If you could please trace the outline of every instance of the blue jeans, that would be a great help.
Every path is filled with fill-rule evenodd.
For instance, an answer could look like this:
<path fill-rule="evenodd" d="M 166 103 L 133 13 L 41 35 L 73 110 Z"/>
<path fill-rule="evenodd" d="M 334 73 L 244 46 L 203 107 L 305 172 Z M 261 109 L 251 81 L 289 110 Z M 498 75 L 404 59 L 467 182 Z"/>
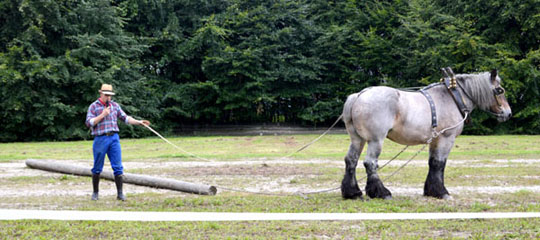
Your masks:
<path fill-rule="evenodd" d="M 94 138 L 93 147 L 94 165 L 91 172 L 95 174 L 100 174 L 103 170 L 105 155 L 107 155 L 110 161 L 115 176 L 123 174 L 123 170 L 121 152 L 121 148 L 118 133 L 110 136 L 98 136 Z"/>

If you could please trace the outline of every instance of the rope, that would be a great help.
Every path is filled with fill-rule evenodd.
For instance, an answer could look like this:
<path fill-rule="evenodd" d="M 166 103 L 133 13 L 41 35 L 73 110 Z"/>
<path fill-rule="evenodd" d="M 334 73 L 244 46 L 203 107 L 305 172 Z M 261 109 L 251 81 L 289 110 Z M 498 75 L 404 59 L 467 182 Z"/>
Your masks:
<path fill-rule="evenodd" d="M 273 196 L 292 196 L 296 195 L 307 199 L 307 195 L 316 194 L 326 192 L 334 191 L 340 189 L 340 187 L 315 191 L 311 192 L 298 192 L 294 194 L 284 194 L 267 192 L 263 192 L 249 191 L 250 190 L 232 188 L 220 186 L 221 185 L 211 184 L 214 186 L 221 189 L 229 191 L 246 193 L 253 194 Z M 141 124 L 144 126 L 163 140 L 177 149 L 183 152 L 200 160 L 211 162 L 213 162 L 212 160 L 204 158 L 192 153 L 185 150 L 174 144 L 168 140 L 156 131 L 150 127 L 144 124 Z M 303 150 L 316 142 L 325 135 L 342 119 L 342 114 L 332 125 L 331 127 L 318 137 L 313 140 L 307 144 L 303 146 L 294 152 L 281 158 L 288 158 L 293 155 Z"/>
<path fill-rule="evenodd" d="M 410 146 L 408 145 L 406 145 L 402 150 L 391 159 L 378 169 L 382 169 L 387 165 L 394 160 Z"/>
<path fill-rule="evenodd" d="M 383 179 L 383 181 L 385 181 L 389 179 L 395 175 L 398 172 L 402 169 L 409 163 L 421 152 L 425 149 L 428 144 L 427 142 L 423 147 L 419 150 L 406 162 L 396 170 L 393 172 L 388 176 Z"/>
<path fill-rule="evenodd" d="M 324 132 L 319 136 L 310 142 L 306 144 L 297 150 L 287 155 L 280 158 L 280 159 L 289 158 L 293 155 L 307 148 L 319 140 L 324 136 L 332 129 L 333 129 L 338 122 L 342 119 L 343 115 L 340 115 L 338 119 Z M 207 159 L 199 156 L 193 153 L 187 151 L 174 144 L 165 138 L 160 134 L 149 126 L 142 124 L 145 127 L 162 139 L 164 141 L 171 145 L 177 149 L 187 154 L 200 160 L 211 162 L 213 162 L 213 160 Z"/>
<path fill-rule="evenodd" d="M 273 196 L 299 196 L 305 199 L 308 199 L 307 195 L 311 195 L 329 192 L 335 191 L 340 189 L 342 187 L 340 186 L 326 189 L 307 192 L 303 192 L 299 191 L 293 194 L 285 194 L 265 192 L 258 192 L 241 189 L 230 188 L 226 187 L 216 186 L 222 189 L 235 192 L 239 192 L 253 194 Z M 408 145 L 407 145 L 398 153 L 381 167 L 378 169 L 382 169 L 387 165 L 394 160 L 410 146 Z M 299 150 L 293 153 L 293 154 L 300 151 L 313 143 L 317 140 L 321 138 L 319 136 L 318 138 L 310 143 L 303 147 Z M 366 177 L 365 175 L 364 177 L 360 179 L 360 181 L 365 179 Z M 417 154 L 412 157 L 414 158 L 418 153 L 424 149 L 421 149 Z M 334 123 L 330 129 L 335 125 Z M 394 171 L 394 173 L 392 175 L 396 173 Z M 408 160 L 411 161 L 412 159 Z M 327 132 L 329 131 L 328 129 Z"/>
<path fill-rule="evenodd" d="M 393 176 L 402 169 L 409 163 L 421 152 L 436 138 L 438 137 L 446 131 L 457 127 L 463 123 L 467 118 L 469 112 L 465 112 L 465 116 L 464 116 L 463 120 L 452 126 L 444 129 L 439 132 L 438 132 L 433 129 L 433 131 L 432 135 L 427 141 L 422 148 L 418 151 L 406 162 L 396 170 L 388 176 L 383 179 L 384 182 Z M 383 167 L 387 165 L 389 163 L 386 163 Z M 405 148 L 401 151 L 405 150 Z"/>
<path fill-rule="evenodd" d="M 466 121 L 467 118 L 469 113 L 467 112 L 465 112 L 465 115 L 461 121 L 454 125 L 450 127 L 444 129 L 439 132 L 436 132 L 434 129 L 435 135 L 429 141 L 428 139 L 428 143 L 431 143 L 432 140 L 442 134 L 446 131 L 450 129 L 456 128 L 457 127 Z"/>
<path fill-rule="evenodd" d="M 159 137 L 164 141 L 171 145 L 182 152 L 187 154 L 200 160 L 206 161 L 209 162 L 213 162 L 213 160 L 208 159 L 204 158 L 192 153 L 185 150 L 174 144 L 165 138 L 160 134 L 149 126 L 145 125 L 147 124 L 141 124 L 144 126 Z"/>
<path fill-rule="evenodd" d="M 308 192 L 303 192 L 299 191 L 293 194 L 285 194 L 265 192 L 261 192 L 251 191 L 243 189 L 238 189 L 219 186 L 215 186 L 222 189 L 235 192 L 239 192 L 253 194 L 261 195 L 276 196 L 299 196 L 305 199 L 309 199 L 306 195 L 318 194 L 326 192 L 329 192 L 337 190 L 341 188 L 340 186 L 338 187 L 320 190 Z M 338 122 L 342 119 L 343 115 L 340 115 L 338 119 L 324 132 L 319 136 L 310 142 L 301 147 L 297 150 L 279 159 L 289 158 L 293 155 L 307 148 L 319 140 L 324 136 L 332 129 L 333 129 Z"/>
<path fill-rule="evenodd" d="M 297 153 L 305 149 L 310 146 L 316 142 L 321 138 L 327 134 L 343 117 L 343 115 L 340 115 L 338 119 L 324 132 L 321 135 L 310 142 L 306 144 L 294 152 L 291 153 L 281 158 L 288 158 Z"/>

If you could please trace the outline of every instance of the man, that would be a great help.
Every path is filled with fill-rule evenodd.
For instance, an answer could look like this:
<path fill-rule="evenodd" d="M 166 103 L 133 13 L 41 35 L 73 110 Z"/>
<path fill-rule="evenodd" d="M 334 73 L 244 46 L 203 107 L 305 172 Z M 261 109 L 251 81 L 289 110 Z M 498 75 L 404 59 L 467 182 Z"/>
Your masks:
<path fill-rule="evenodd" d="M 123 179 L 123 168 L 121 158 L 121 148 L 118 135 L 119 129 L 117 124 L 118 118 L 127 124 L 138 125 L 144 124 L 149 126 L 150 122 L 146 120 L 138 120 L 126 115 L 119 105 L 110 99 L 115 95 L 112 85 L 106 84 L 102 84 L 100 91 L 100 98 L 91 104 L 88 110 L 86 120 L 86 125 L 91 129 L 91 133 L 94 137 L 93 148 L 94 164 L 92 170 L 92 177 L 93 189 L 92 200 L 98 200 L 99 184 L 100 174 L 103 169 L 105 154 L 109 158 L 114 174 L 115 183 L 117 188 L 117 199 L 125 202 L 126 198 L 122 191 Z"/>

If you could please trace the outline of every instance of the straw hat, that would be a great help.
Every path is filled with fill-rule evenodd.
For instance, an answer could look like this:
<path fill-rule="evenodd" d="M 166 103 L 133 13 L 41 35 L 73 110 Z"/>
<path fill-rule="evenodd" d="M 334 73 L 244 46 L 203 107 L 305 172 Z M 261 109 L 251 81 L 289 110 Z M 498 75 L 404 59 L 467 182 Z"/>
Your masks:
<path fill-rule="evenodd" d="M 102 84 L 101 89 L 100 88 L 99 92 L 104 94 L 106 95 L 110 95 L 112 96 L 116 94 L 114 93 L 112 85 L 108 84 Z"/>

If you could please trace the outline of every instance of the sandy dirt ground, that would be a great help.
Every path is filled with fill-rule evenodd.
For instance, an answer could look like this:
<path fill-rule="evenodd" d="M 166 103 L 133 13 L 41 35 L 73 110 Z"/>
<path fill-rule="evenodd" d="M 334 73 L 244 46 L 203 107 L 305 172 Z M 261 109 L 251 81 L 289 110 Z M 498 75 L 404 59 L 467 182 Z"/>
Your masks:
<path fill-rule="evenodd" d="M 207 162 L 198 161 L 186 162 L 124 162 L 126 172 L 133 171 L 155 176 L 172 178 L 184 181 L 203 183 L 218 186 L 218 192 L 229 191 L 219 187 L 222 187 L 257 192 L 292 194 L 300 192 L 311 192 L 339 187 L 339 182 L 333 182 L 325 181 L 320 183 L 300 184 L 290 184 L 298 179 L 307 179 L 323 175 L 318 169 L 328 167 L 342 169 L 345 164 L 341 161 L 336 161 L 320 159 L 304 160 L 268 159 L 252 159 L 239 161 Z M 0 197 L 49 196 L 83 196 L 90 195 L 91 189 L 91 180 L 83 181 L 84 177 L 77 177 L 77 181 L 62 181 L 34 182 L 26 185 L 18 184 L 0 184 Z M 17 162 L 0 163 L 0 181 L 9 183 L 9 179 L 30 177 L 59 178 L 66 175 L 28 168 L 22 160 Z M 447 187 L 452 194 L 464 194 L 470 192 L 490 194 L 509 193 L 525 190 L 540 193 L 540 185 L 533 185 L 523 186 L 507 184 L 494 184 L 494 186 L 479 186 Z M 515 159 L 509 160 L 499 159 L 490 161 L 470 160 L 449 160 L 446 168 L 465 166 L 471 168 L 509 167 L 516 164 L 535 166 L 540 165 L 540 159 Z M 386 185 L 396 195 L 423 195 L 423 182 L 410 186 L 390 182 Z M 126 194 L 146 193 L 148 192 L 165 193 L 172 191 L 132 185 L 125 185 Z M 103 196 L 111 196 L 116 194 L 114 183 L 109 181 L 102 181 L 99 193 Z M 92 162 L 88 161 L 62 161 L 66 163 L 89 167 Z M 409 163 L 407 167 L 416 166 L 427 166 L 427 162 L 423 160 L 416 160 Z M 395 160 L 388 165 L 390 166 L 400 167 L 406 161 L 400 160 Z M 540 174 L 536 176 L 523 176 L 523 178 L 540 179 Z M 380 160 L 379 165 L 385 164 L 388 160 Z M 461 177 L 474 179 L 476 176 L 463 176 Z M 308 168 L 303 166 L 317 166 L 317 168 Z M 359 173 L 363 170 L 359 167 Z"/>

